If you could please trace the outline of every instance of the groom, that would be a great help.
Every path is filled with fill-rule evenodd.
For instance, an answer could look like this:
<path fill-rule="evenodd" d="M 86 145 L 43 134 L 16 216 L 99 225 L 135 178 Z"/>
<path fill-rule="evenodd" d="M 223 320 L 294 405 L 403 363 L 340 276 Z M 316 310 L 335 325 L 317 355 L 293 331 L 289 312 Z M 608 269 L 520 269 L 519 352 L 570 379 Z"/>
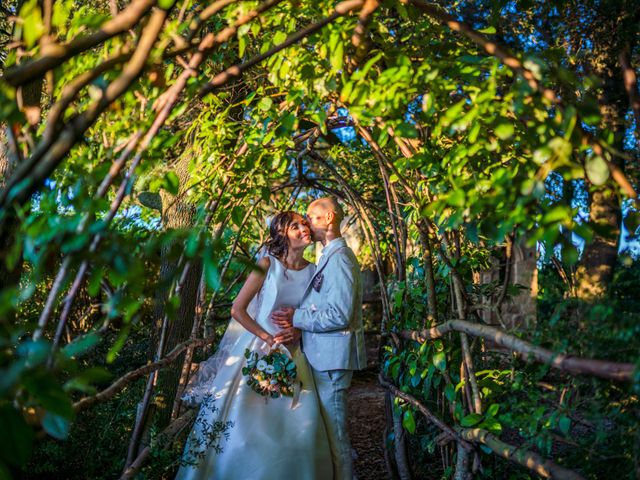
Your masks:
<path fill-rule="evenodd" d="M 346 427 L 346 393 L 351 381 L 354 370 L 365 368 L 366 364 L 362 316 L 362 286 L 360 268 L 354 253 L 347 245 L 340 231 L 340 223 L 344 216 L 343 210 L 333 197 L 317 199 L 308 206 L 307 215 L 313 240 L 321 242 L 324 247 L 314 276 L 298 309 L 284 308 L 275 311 L 272 315 L 274 323 L 285 330 L 280 335 L 287 338 L 293 329 L 302 330 L 302 347 L 312 368 L 326 426 L 328 431 L 336 480 L 351 480 L 353 476 L 351 449 Z M 277 334 L 275 340 L 280 341 Z"/>

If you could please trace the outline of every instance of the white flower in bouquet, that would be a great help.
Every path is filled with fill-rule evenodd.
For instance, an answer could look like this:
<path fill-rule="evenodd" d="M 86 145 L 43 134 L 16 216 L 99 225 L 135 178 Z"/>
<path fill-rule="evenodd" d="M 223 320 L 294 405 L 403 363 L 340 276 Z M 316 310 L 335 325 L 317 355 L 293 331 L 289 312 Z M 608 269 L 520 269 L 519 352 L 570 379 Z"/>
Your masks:
<path fill-rule="evenodd" d="M 257 362 L 256 368 L 260 371 L 264 371 L 268 366 L 267 362 L 265 360 L 261 359 Z"/>
<path fill-rule="evenodd" d="M 269 374 L 273 374 L 275 371 L 275 367 L 272 365 L 267 365 L 265 369 L 265 372 Z"/>

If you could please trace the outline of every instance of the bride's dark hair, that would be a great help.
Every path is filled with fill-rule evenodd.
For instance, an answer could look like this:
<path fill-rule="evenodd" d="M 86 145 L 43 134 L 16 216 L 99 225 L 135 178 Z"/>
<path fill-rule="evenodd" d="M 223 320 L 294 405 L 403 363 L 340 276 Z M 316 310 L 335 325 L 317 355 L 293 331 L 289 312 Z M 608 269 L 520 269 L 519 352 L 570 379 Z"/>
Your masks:
<path fill-rule="evenodd" d="M 298 213 L 291 211 L 284 211 L 275 215 L 271 221 L 269 230 L 270 236 L 266 243 L 267 250 L 269 253 L 282 261 L 286 258 L 288 252 L 289 242 L 288 244 L 287 230 L 294 220 L 294 216 Z"/>

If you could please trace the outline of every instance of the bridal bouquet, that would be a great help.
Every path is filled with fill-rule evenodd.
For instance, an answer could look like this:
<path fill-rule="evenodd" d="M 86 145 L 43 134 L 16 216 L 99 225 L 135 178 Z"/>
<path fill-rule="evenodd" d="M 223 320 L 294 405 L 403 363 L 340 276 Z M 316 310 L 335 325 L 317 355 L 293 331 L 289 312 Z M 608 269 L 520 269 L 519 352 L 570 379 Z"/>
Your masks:
<path fill-rule="evenodd" d="M 279 350 L 272 350 L 267 354 L 259 357 L 258 353 L 245 349 L 245 356 L 247 364 L 242 370 L 242 374 L 248 377 L 247 384 L 256 392 L 261 395 L 266 397 L 277 398 L 281 396 L 293 396 L 297 371 L 295 362 L 283 352 Z"/>

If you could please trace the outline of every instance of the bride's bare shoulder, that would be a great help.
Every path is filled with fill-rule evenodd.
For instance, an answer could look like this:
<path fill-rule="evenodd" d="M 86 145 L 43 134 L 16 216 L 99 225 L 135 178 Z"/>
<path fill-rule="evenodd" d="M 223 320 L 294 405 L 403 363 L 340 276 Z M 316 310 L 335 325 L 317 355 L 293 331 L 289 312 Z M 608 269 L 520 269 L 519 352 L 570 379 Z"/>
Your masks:
<path fill-rule="evenodd" d="M 271 259 L 267 256 L 266 255 L 259 260 L 258 259 L 257 265 L 265 274 L 268 269 L 269 269 L 271 263 Z"/>

